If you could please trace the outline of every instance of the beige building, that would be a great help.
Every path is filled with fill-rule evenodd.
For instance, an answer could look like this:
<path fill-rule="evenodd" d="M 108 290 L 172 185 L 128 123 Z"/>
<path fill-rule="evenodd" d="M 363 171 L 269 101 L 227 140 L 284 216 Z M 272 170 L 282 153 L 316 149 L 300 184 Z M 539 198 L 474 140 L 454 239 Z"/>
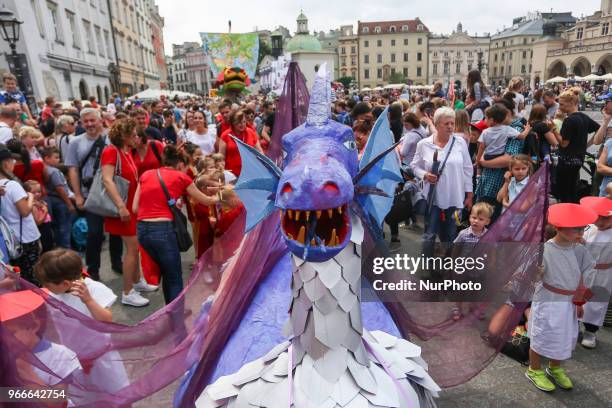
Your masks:
<path fill-rule="evenodd" d="M 591 74 L 603 75 L 612 72 L 612 0 L 602 0 L 600 9 L 591 16 L 579 19 L 571 29 L 565 31 L 559 36 L 552 34 L 555 27 L 554 21 L 548 21 L 545 30 L 545 36 L 534 44 L 534 56 L 532 78 L 532 84 L 540 84 L 551 78 L 558 76 L 566 77 L 571 75 L 584 76 Z"/>
<path fill-rule="evenodd" d="M 413 84 L 422 85 L 427 83 L 428 57 L 427 53 L 429 29 L 417 18 L 413 20 L 367 22 L 358 21 L 359 57 L 359 81 L 360 87 L 370 87 L 383 86 L 391 83 L 390 79 L 395 74 L 402 75 L 404 80 Z"/>
<path fill-rule="evenodd" d="M 433 36 L 429 38 L 429 68 L 428 75 L 430 84 L 440 80 L 447 85 L 449 82 L 458 84 L 462 87 L 465 87 L 468 72 L 474 69 L 480 69 L 483 80 L 487 82 L 487 76 L 486 63 L 488 60 L 490 37 L 487 35 L 481 37 L 468 35 L 467 31 L 464 31 L 460 22 L 450 36 Z"/>
<path fill-rule="evenodd" d="M 112 16 L 113 37 L 116 45 L 118 61 L 120 86 L 120 93 L 125 96 L 132 95 L 147 88 L 160 88 L 160 82 L 159 65 L 156 60 L 152 39 L 151 18 L 151 9 L 149 0 L 110 0 Z"/>
<path fill-rule="evenodd" d="M 488 72 L 490 84 L 494 86 L 506 86 L 512 77 L 522 77 L 526 85 L 533 86 L 531 82 L 534 52 L 533 48 L 536 41 L 540 40 L 544 34 L 543 30 L 545 22 L 555 21 L 555 31 L 557 35 L 574 25 L 576 19 L 568 12 L 564 13 L 535 13 L 525 17 L 515 18 L 512 26 L 492 36 L 489 53 L 489 68 Z"/>
<path fill-rule="evenodd" d="M 358 83 L 359 63 L 359 42 L 358 37 L 354 32 L 353 25 L 344 25 L 340 27 L 340 35 L 338 39 L 338 53 L 339 73 L 339 77 L 352 77 Z"/>

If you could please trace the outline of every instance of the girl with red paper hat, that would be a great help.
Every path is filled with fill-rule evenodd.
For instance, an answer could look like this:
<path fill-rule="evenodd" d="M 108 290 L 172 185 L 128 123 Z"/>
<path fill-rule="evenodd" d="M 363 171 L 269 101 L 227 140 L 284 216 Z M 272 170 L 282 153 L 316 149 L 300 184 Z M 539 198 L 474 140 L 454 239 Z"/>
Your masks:
<path fill-rule="evenodd" d="M 591 281 L 587 282 L 587 286 L 597 291 L 596 301 L 586 303 L 584 307 L 584 314 L 582 319 L 585 329 L 581 343 L 586 348 L 596 348 L 596 331 L 602 326 L 612 291 L 612 244 L 612 200 L 605 197 L 585 197 L 580 201 L 580 205 L 594 210 L 598 216 L 597 220 L 587 228 L 584 235 L 585 243 L 596 263 Z"/>
<path fill-rule="evenodd" d="M 40 295 L 30 290 L 26 290 L 7 293 L 0 295 L 0 324 L 17 342 L 8 346 L 12 353 L 32 353 L 39 362 L 31 364 L 32 358 L 25 355 L 21 359 L 18 355 L 15 361 L 15 374 L 12 378 L 15 386 L 34 387 L 45 386 L 60 390 L 65 389 L 65 380 L 72 376 L 80 375 L 82 368 L 76 353 L 63 345 L 51 342 L 44 338 L 46 317 L 45 299 Z M 69 397 L 70 389 L 64 394 Z M 62 406 L 71 405 L 69 401 Z"/>
<path fill-rule="evenodd" d="M 542 280 L 536 287 L 532 302 L 529 329 L 530 344 L 529 359 L 530 364 L 525 376 L 539 389 L 545 391 L 552 391 L 558 386 L 563 389 L 571 389 L 574 385 L 560 365 L 560 361 L 570 359 L 577 341 L 578 329 L 578 318 L 582 316 L 586 293 L 583 282 L 588 282 L 595 263 L 587 248 L 581 244 L 584 228 L 597 219 L 597 214 L 591 209 L 577 204 L 564 203 L 551 206 L 548 212 L 548 223 L 556 228 L 557 233 L 555 237 L 545 243 L 543 254 L 544 273 Z M 541 367 L 541 357 L 549 358 L 549 366 L 544 371 Z"/>

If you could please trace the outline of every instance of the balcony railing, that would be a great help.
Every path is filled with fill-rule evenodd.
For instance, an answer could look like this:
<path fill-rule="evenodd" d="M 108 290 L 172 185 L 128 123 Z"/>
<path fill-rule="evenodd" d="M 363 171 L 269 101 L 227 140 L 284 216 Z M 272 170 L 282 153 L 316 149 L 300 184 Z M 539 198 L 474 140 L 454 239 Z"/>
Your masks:
<path fill-rule="evenodd" d="M 612 42 L 605 43 L 595 44 L 590 45 L 578 46 L 568 48 L 553 50 L 547 52 L 547 56 L 550 57 L 568 55 L 589 52 L 607 50 L 612 50 Z"/>

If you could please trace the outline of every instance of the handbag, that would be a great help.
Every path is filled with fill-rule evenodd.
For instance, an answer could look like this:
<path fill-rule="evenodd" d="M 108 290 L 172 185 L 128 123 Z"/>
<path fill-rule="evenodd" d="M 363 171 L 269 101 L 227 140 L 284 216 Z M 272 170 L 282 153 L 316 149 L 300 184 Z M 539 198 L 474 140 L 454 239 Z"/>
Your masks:
<path fill-rule="evenodd" d="M 109 196 L 104 186 L 102 173 L 102 169 L 98 169 L 95 174 L 88 196 L 84 204 L 85 211 L 101 216 L 119 218 L 119 210 Z M 117 160 L 113 177 L 114 182 L 118 193 L 124 203 L 128 202 L 127 201 L 130 182 L 121 176 L 121 156 L 117 148 Z"/>
<path fill-rule="evenodd" d="M 429 193 L 427 198 L 423 198 L 418 201 L 414 204 L 414 209 L 417 214 L 423 216 L 427 216 L 431 210 L 433 205 L 435 189 L 436 185 L 432 185 L 430 188 Z M 438 177 L 438 181 L 441 176 L 444 169 L 447 161 L 452 151 L 455 141 L 455 137 L 452 138 L 451 144 L 444 160 L 438 169 L 431 168 Z"/>
<path fill-rule="evenodd" d="M 180 252 L 186 252 L 193 244 L 192 239 L 188 232 L 187 225 L 187 220 L 185 216 L 176 206 L 176 200 L 171 197 L 161 176 L 159 169 L 156 170 L 159 181 L 167 200 L 167 203 L 173 216 L 173 228 L 175 232 L 178 246 Z"/>

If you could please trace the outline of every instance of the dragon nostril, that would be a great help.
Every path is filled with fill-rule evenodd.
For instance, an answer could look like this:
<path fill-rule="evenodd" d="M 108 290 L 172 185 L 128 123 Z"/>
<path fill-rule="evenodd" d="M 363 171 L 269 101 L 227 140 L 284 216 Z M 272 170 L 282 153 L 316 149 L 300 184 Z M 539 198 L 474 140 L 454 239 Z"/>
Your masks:
<path fill-rule="evenodd" d="M 293 192 L 293 189 L 290 183 L 285 183 L 281 191 L 281 194 L 284 194 Z"/>
<path fill-rule="evenodd" d="M 325 183 L 323 187 L 323 191 L 330 193 L 337 194 L 340 192 L 338 186 L 333 182 L 329 181 Z"/>

